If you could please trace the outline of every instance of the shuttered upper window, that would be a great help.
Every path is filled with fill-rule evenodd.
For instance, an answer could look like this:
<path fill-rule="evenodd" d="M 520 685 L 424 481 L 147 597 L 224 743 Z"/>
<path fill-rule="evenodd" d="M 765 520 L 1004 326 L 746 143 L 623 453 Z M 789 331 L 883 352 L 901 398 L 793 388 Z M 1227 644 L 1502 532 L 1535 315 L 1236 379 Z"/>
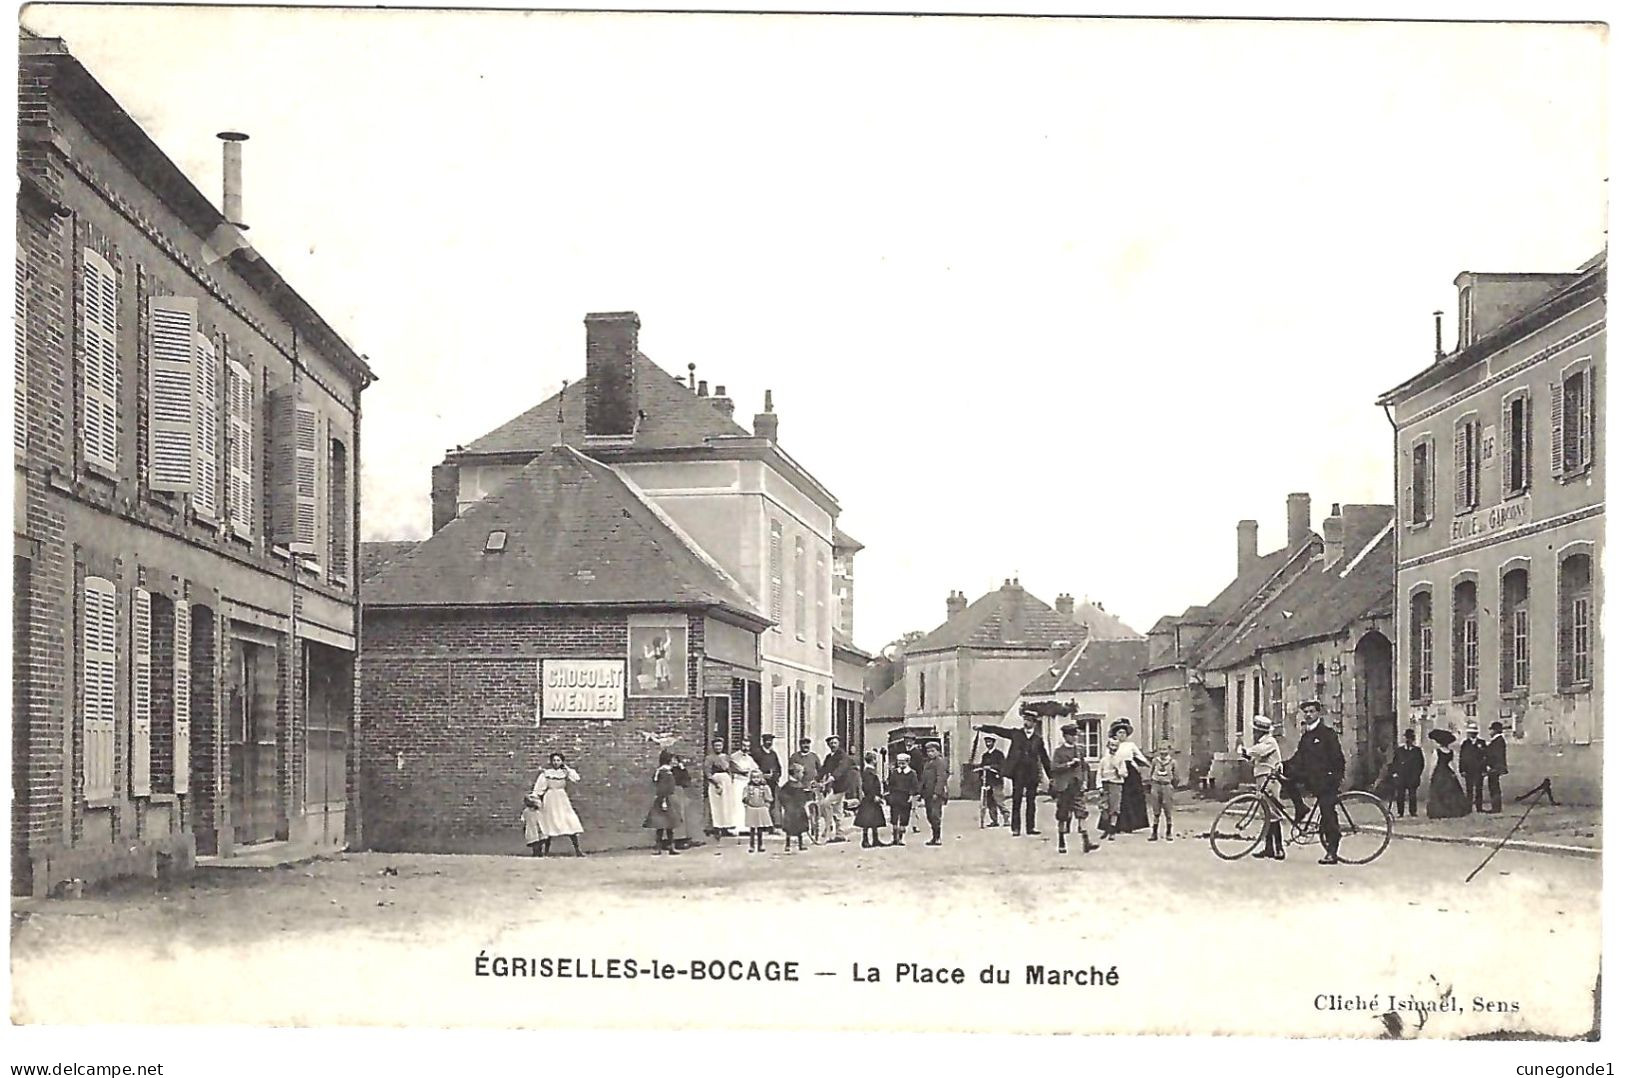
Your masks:
<path fill-rule="evenodd" d="M 782 631 L 783 619 L 783 546 L 782 525 L 777 521 L 771 521 L 770 528 L 769 571 L 770 581 L 770 615 L 773 621 L 775 631 Z"/>
<path fill-rule="evenodd" d="M 213 521 L 219 518 L 220 419 L 219 402 L 221 374 L 219 358 L 213 341 L 202 333 L 194 337 L 197 404 L 193 446 L 194 484 L 191 502 L 196 514 Z"/>
<path fill-rule="evenodd" d="M 1411 449 L 1409 522 L 1417 527 L 1425 525 L 1433 518 L 1434 488 L 1434 472 L 1433 443 L 1431 438 L 1424 438 L 1414 442 Z"/>
<path fill-rule="evenodd" d="M 1590 467 L 1594 450 L 1595 392 L 1595 371 L 1588 359 L 1574 363 L 1564 370 L 1562 382 L 1552 387 L 1552 422 L 1551 465 L 1552 475 L 1561 477 L 1579 474 Z"/>
<path fill-rule="evenodd" d="M 192 460 L 198 411 L 195 345 L 198 309 L 196 300 L 185 297 L 154 296 L 149 305 L 148 334 L 149 343 L 148 430 L 148 487 L 154 491 L 191 492 L 193 484 Z"/>
<path fill-rule="evenodd" d="M 96 251 L 85 248 L 82 259 L 83 316 L 81 330 L 82 354 L 81 372 L 82 396 L 81 437 L 85 462 L 109 473 L 116 473 L 118 466 L 118 392 L 120 377 L 117 343 L 118 337 L 117 315 L 118 311 L 117 280 L 112 265 Z"/>
<path fill-rule="evenodd" d="M 227 518 L 234 534 L 252 540 L 254 529 L 253 441 L 255 434 L 252 374 L 245 365 L 232 359 L 226 366 L 226 460 L 227 464 L 226 483 Z"/>
<path fill-rule="evenodd" d="M 1530 397 L 1527 389 L 1520 389 L 1504 398 L 1502 404 L 1502 497 L 1507 498 L 1528 492 L 1531 482 L 1531 444 Z"/>
<path fill-rule="evenodd" d="M 315 555 L 317 551 L 318 440 L 319 420 L 316 409 L 299 398 L 296 386 L 289 384 L 271 394 L 271 419 L 272 543 L 298 554 Z"/>
<path fill-rule="evenodd" d="M 820 648 L 825 647 L 829 636 L 828 613 L 828 602 L 829 584 L 826 559 L 821 551 L 816 558 L 816 577 L 814 581 L 816 600 L 816 625 L 817 643 Z"/>
<path fill-rule="evenodd" d="M 795 542 L 794 583 L 794 595 L 795 603 L 794 618 L 797 640 L 805 640 L 807 628 L 806 588 L 807 560 L 804 540 L 798 537 Z"/>
<path fill-rule="evenodd" d="M 152 697 L 152 605 L 150 591 L 138 587 L 132 594 L 132 631 L 131 635 L 132 675 L 129 768 L 129 789 L 132 796 L 146 796 L 152 793 L 151 766 Z"/>
<path fill-rule="evenodd" d="M 1478 507 L 1481 499 L 1481 426 L 1475 413 L 1457 419 L 1454 436 L 1454 456 L 1456 483 L 1455 510 L 1458 514 L 1469 512 Z"/>
<path fill-rule="evenodd" d="M 112 581 L 87 575 L 82 586 L 81 688 L 84 746 L 81 760 L 84 797 L 88 800 L 103 800 L 114 796 L 114 784 L 116 721 L 116 590 Z"/>
<path fill-rule="evenodd" d="M 328 524 L 329 570 L 332 579 L 337 582 L 347 582 L 349 578 L 350 548 L 350 515 L 348 450 L 344 442 L 334 439 L 329 442 L 328 467 Z"/>

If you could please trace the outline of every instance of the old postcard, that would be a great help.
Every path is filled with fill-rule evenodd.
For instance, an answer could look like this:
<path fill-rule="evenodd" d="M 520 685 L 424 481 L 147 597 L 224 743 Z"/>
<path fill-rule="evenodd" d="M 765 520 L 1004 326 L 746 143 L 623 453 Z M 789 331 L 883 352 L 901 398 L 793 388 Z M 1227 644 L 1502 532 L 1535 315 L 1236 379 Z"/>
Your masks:
<path fill-rule="evenodd" d="M 1607 27 L 1593 23 L 387 10 L 37 4 L 20 14 L 15 289 L 11 1016 L 14 1023 L 980 1032 L 1415 1040 L 1594 1038 L 1601 1032 Z"/>

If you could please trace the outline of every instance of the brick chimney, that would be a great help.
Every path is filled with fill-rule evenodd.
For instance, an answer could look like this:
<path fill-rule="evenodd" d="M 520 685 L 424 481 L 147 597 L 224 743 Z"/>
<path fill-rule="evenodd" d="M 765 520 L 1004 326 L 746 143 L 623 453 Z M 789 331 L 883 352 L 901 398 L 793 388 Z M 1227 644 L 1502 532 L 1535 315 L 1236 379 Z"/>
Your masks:
<path fill-rule="evenodd" d="M 778 417 L 773 411 L 772 395 L 770 389 L 765 392 L 763 412 L 756 414 L 753 421 L 754 432 L 756 436 L 776 443 L 778 436 Z"/>
<path fill-rule="evenodd" d="M 630 437 L 635 433 L 639 408 L 635 361 L 638 348 L 639 316 L 634 312 L 589 313 L 586 318 L 586 434 L 596 437 Z"/>
<path fill-rule="evenodd" d="M 728 397 L 725 386 L 719 384 L 715 387 L 715 391 L 711 399 L 713 406 L 727 418 L 732 419 L 734 412 L 734 402 Z"/>
<path fill-rule="evenodd" d="M 1311 504 L 1310 495 L 1306 493 L 1292 493 L 1287 496 L 1287 546 L 1290 552 L 1297 550 L 1308 537 L 1310 533 L 1310 520 Z"/>
<path fill-rule="evenodd" d="M 459 485 L 458 466 L 452 463 L 443 463 L 433 466 L 431 472 L 431 499 L 432 531 L 437 532 L 457 516 L 458 489 Z"/>
<path fill-rule="evenodd" d="M 1323 567 L 1329 570 L 1341 563 L 1344 553 L 1344 522 L 1341 505 L 1334 502 L 1331 514 L 1323 523 L 1324 552 L 1323 559 Z"/>
<path fill-rule="evenodd" d="M 1054 605 L 1057 612 L 1069 618 L 1073 617 L 1075 609 L 1075 600 L 1073 596 L 1067 593 L 1063 593 L 1057 597 Z"/>
<path fill-rule="evenodd" d="M 1001 588 L 1000 599 L 1001 621 L 1002 625 L 1001 638 L 1008 641 L 1018 641 L 1023 639 L 1025 635 L 1024 613 L 1022 607 L 1023 590 L 1018 579 L 1012 578 L 1005 581 Z"/>
<path fill-rule="evenodd" d="M 947 617 L 951 618 L 966 609 L 967 602 L 962 592 L 954 591 L 948 595 L 946 605 Z"/>
<path fill-rule="evenodd" d="M 1258 558 L 1258 522 L 1254 520 L 1239 520 L 1237 526 L 1237 576 L 1244 574 Z"/>

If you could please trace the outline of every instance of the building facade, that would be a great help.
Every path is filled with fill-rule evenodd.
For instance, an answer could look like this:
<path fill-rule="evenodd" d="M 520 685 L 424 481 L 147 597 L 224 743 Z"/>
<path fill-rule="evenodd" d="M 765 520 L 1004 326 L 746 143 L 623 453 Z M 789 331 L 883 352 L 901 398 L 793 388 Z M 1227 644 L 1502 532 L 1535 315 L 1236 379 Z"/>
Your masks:
<path fill-rule="evenodd" d="M 1005 716 L 1004 726 L 1020 725 L 1022 705 L 1047 703 L 1069 708 L 1069 715 L 1045 715 L 1042 726 L 1047 745 L 1061 744 L 1061 727 L 1069 723 L 1077 725 L 1083 750 L 1090 767 L 1089 782 L 1092 789 L 1098 782 L 1098 768 L 1110 723 L 1119 718 L 1133 719 L 1140 711 L 1141 698 L 1139 676 L 1148 663 L 1150 642 L 1145 638 L 1112 640 L 1091 638 L 1057 656 L 1056 660 L 1024 688 Z M 1149 755 L 1164 736 L 1171 740 L 1171 726 L 1166 732 L 1150 722 L 1136 727 L 1136 740 Z M 1183 781 L 1188 760 L 1176 756 L 1176 770 Z"/>
<path fill-rule="evenodd" d="M 1600 560 L 1604 528 L 1605 256 L 1599 255 L 1574 272 L 1557 274 L 1463 274 L 1458 277 L 1458 347 L 1379 399 L 1394 424 L 1396 484 L 1403 498 L 1398 534 L 1398 689 L 1403 720 L 1419 730 L 1505 724 L 1512 786 L 1553 777 L 1560 801 L 1600 803 L 1603 735 Z"/>
<path fill-rule="evenodd" d="M 19 189 L 16 265 L 13 881 L 19 891 L 43 894 L 65 880 L 149 873 L 273 840 L 331 850 L 355 839 L 359 823 L 353 811 L 354 655 L 359 625 L 355 549 L 361 391 L 374 378 L 365 361 L 243 240 L 239 135 L 228 140 L 224 215 L 176 167 L 58 40 L 22 35 L 19 74 Z"/>
<path fill-rule="evenodd" d="M 594 313 L 586 317 L 586 377 L 467 446 L 451 451 L 435 469 L 431 486 L 435 530 L 500 489 L 540 452 L 561 441 L 615 468 L 740 585 L 772 625 L 761 639 L 761 668 L 739 707 L 718 718 L 718 732 L 732 743 L 765 731 L 777 734 L 779 748 L 806 735 L 820 742 L 849 717 L 850 704 L 837 710 L 837 629 L 850 641 L 854 557 L 862 545 L 836 528 L 840 507 L 833 495 L 782 448 L 770 390 L 747 432 L 734 421 L 735 403 L 722 385 L 712 392 L 707 382 L 668 374 L 638 350 L 640 320 L 634 312 Z"/>

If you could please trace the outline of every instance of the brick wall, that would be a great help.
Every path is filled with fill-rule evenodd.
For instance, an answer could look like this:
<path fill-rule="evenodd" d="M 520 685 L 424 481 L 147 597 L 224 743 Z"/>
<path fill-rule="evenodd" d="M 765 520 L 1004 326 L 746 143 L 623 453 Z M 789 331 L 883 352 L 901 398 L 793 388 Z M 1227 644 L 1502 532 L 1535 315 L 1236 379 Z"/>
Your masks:
<path fill-rule="evenodd" d="M 590 849 L 632 845 L 650 841 L 641 824 L 652 798 L 650 778 L 659 749 L 643 733 L 678 736 L 678 751 L 697 759 L 704 752 L 703 617 L 689 616 L 689 696 L 681 698 L 627 698 L 624 721 L 534 719 L 534 705 L 511 682 L 534 677 L 535 663 L 544 658 L 625 658 L 628 644 L 626 613 L 531 610 L 418 611 L 366 610 L 359 662 L 359 767 L 367 846 L 387 850 L 524 852 L 520 804 L 552 752 L 563 752 L 583 778 L 570 792 Z"/>

